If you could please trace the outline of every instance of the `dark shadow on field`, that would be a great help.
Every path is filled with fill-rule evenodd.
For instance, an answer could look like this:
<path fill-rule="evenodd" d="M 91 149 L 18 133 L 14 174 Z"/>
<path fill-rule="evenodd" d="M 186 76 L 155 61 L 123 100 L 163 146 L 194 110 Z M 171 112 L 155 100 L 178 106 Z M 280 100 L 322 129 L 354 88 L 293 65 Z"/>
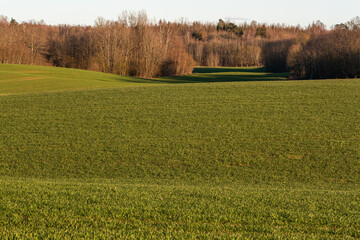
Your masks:
<path fill-rule="evenodd" d="M 242 68 L 236 67 L 224 67 L 220 68 L 214 67 L 196 67 L 195 69 L 194 67 L 193 73 L 218 73 L 235 72 L 244 73 L 242 72 L 261 73 L 265 73 L 267 72 L 266 68 L 262 67 L 255 68 L 253 67 L 245 68 L 247 67 Z"/>
<path fill-rule="evenodd" d="M 125 76 L 119 75 L 117 76 L 112 77 L 105 79 L 97 79 L 98 81 L 109 82 L 121 82 L 138 83 L 146 84 L 155 83 L 159 83 L 163 82 L 156 79 L 149 79 L 136 77 L 132 77 L 130 78 Z"/>
<path fill-rule="evenodd" d="M 288 79 L 290 73 L 271 73 L 267 72 L 266 68 L 222 68 L 204 67 L 200 67 L 194 69 L 193 73 L 185 76 L 167 77 L 157 79 L 162 82 L 171 83 L 194 83 L 217 82 L 240 82 L 263 81 L 283 81 Z"/>
<path fill-rule="evenodd" d="M 197 74 L 167 78 L 161 78 L 160 80 L 161 82 L 172 83 L 195 83 L 218 82 L 243 82 L 266 81 L 282 81 L 287 80 L 287 75 L 283 74 L 284 75 L 269 73 L 265 74 L 259 75 L 241 74 L 243 75 L 231 75 L 223 74 L 219 75 L 207 74 L 201 74 L 201 76 L 197 76 Z"/>
<path fill-rule="evenodd" d="M 267 72 L 265 68 L 213 68 L 209 67 L 209 68 L 202 67 L 200 68 L 195 68 L 192 74 L 187 75 L 183 76 L 165 77 L 154 79 L 132 78 L 121 77 L 112 79 L 112 80 L 117 81 L 123 81 L 137 83 L 167 83 L 171 84 L 180 83 L 198 83 L 221 82 L 244 82 L 267 81 L 283 81 L 288 79 L 290 73 L 271 73 Z"/>

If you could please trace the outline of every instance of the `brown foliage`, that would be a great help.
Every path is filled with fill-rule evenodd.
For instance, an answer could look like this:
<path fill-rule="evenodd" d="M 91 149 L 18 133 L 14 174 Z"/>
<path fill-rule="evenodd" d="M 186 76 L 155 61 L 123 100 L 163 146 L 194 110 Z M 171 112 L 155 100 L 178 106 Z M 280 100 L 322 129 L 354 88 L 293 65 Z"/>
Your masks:
<path fill-rule="evenodd" d="M 92 58 L 94 54 L 94 47 L 93 36 L 91 28 L 85 27 L 77 27 L 69 26 L 63 25 L 65 26 L 59 26 L 48 30 L 48 47 L 46 57 L 54 66 L 63 67 L 84 69 L 91 70 L 92 62 Z"/>
<path fill-rule="evenodd" d="M 331 31 L 313 35 L 309 40 L 302 42 L 293 48 L 288 58 L 288 63 L 291 70 L 292 77 L 298 79 L 317 79 L 340 78 L 356 78 L 360 76 L 360 31 L 355 28 L 351 29 L 350 27 L 346 29 L 343 28 L 335 29 Z"/>
<path fill-rule="evenodd" d="M 23 24 L 19 24 L 14 21 L 11 24 L 6 17 L 0 17 L 0 63 L 30 64 L 45 64 L 46 61 L 43 55 L 45 51 L 46 45 L 46 26 L 41 22 L 31 22 Z"/>
<path fill-rule="evenodd" d="M 242 30 L 243 34 L 237 34 L 224 27 L 225 22 L 220 21 L 218 25 L 193 23 L 194 24 L 187 24 L 182 23 L 182 27 L 185 31 L 192 34 L 184 35 L 184 41 L 187 46 L 187 50 L 198 64 L 202 66 L 257 66 L 268 65 L 269 61 L 275 60 L 274 65 L 281 64 L 286 66 L 286 61 L 289 42 L 304 31 L 299 27 L 294 27 L 283 25 L 267 25 L 254 22 L 250 24 L 245 23 L 236 27 Z M 232 23 L 226 23 L 226 25 L 232 26 Z M 281 62 L 278 56 L 280 52 L 281 56 Z M 262 57 L 265 52 L 265 58 Z M 282 71 L 285 68 L 281 67 Z"/>
<path fill-rule="evenodd" d="M 57 26 L 47 26 L 41 22 L 40 23 L 32 22 L 19 24 L 15 22 L 11 23 L 4 17 L 0 17 L 0 63 L 29 64 L 45 65 L 50 64 L 55 66 L 93 70 L 116 74 L 136 76 L 149 78 L 167 75 L 180 75 L 190 73 L 195 63 L 187 53 L 177 24 L 162 21 L 157 24 L 151 24 L 143 11 L 138 13 L 125 13 L 116 21 L 109 21 L 102 18 L 98 18 L 94 27 L 61 25 Z"/>
<path fill-rule="evenodd" d="M 295 41 L 294 39 L 285 39 L 287 40 L 268 41 L 264 43 L 262 52 L 263 54 L 263 61 L 264 65 L 269 71 L 274 72 L 284 72 L 288 71 L 287 63 L 287 59 L 289 52 Z"/>

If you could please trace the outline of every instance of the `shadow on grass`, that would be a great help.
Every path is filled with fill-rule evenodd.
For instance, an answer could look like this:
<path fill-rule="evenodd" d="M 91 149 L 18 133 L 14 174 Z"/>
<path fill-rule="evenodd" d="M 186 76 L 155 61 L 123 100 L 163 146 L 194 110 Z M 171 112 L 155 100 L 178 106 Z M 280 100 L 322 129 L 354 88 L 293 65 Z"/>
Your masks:
<path fill-rule="evenodd" d="M 235 72 L 242 73 L 246 72 L 250 73 L 267 73 L 266 68 L 262 67 L 220 67 L 196 67 L 195 69 L 194 67 L 193 73 L 218 73 Z"/>
<path fill-rule="evenodd" d="M 96 79 L 97 81 L 108 82 L 117 82 L 132 83 L 149 84 L 160 83 L 164 82 L 156 79 L 149 79 L 137 77 L 130 77 L 119 75 L 118 76 L 110 77 L 109 79 L 109 77 L 105 79 L 101 78 Z"/>
<path fill-rule="evenodd" d="M 154 84 L 155 83 L 196 83 L 219 82 L 235 82 L 270 81 L 283 81 L 288 79 L 289 75 L 288 73 L 272 73 L 266 72 L 266 68 L 211 68 L 202 67 L 198 68 L 195 68 L 192 74 L 181 76 L 169 77 L 165 77 L 154 79 L 133 78 L 123 77 L 115 77 L 110 80 L 117 81 L 137 83 L 144 83 L 142 84 L 150 83 Z"/>

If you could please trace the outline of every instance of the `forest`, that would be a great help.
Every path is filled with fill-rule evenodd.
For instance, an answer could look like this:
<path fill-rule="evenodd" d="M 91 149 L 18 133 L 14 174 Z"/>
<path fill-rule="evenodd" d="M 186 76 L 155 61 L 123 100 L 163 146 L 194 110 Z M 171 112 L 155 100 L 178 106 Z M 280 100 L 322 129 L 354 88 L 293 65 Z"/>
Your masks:
<path fill-rule="evenodd" d="M 0 63 L 16 64 L 42 65 L 91 70 L 122 75 L 149 78 L 168 76 L 184 75 L 192 72 L 194 66 L 225 66 L 229 67 L 264 66 L 271 72 L 289 72 L 292 79 L 353 78 L 360 77 L 360 18 L 358 17 L 346 23 L 340 23 L 328 29 L 319 21 L 313 23 L 306 27 L 275 24 L 261 24 L 256 22 L 237 24 L 220 19 L 217 24 L 185 21 L 170 22 L 163 20 L 156 22 L 149 20 L 145 12 L 125 12 L 116 20 L 107 20 L 101 17 L 96 20 L 94 26 L 48 25 L 43 21 L 18 22 L 14 19 L 3 16 L 0 17 Z"/>

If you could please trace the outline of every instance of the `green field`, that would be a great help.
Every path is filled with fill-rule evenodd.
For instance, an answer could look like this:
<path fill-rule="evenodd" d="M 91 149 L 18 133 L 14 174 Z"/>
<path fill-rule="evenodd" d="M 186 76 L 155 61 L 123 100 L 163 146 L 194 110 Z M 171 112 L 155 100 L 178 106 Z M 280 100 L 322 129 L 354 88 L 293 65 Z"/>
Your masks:
<path fill-rule="evenodd" d="M 287 81 L 287 74 L 272 74 L 258 68 L 198 68 L 189 76 L 147 80 L 79 70 L 17 65 L 0 65 L 0 238 L 109 238 L 232 239 L 236 238 L 267 239 L 360 239 L 360 80 Z"/>

